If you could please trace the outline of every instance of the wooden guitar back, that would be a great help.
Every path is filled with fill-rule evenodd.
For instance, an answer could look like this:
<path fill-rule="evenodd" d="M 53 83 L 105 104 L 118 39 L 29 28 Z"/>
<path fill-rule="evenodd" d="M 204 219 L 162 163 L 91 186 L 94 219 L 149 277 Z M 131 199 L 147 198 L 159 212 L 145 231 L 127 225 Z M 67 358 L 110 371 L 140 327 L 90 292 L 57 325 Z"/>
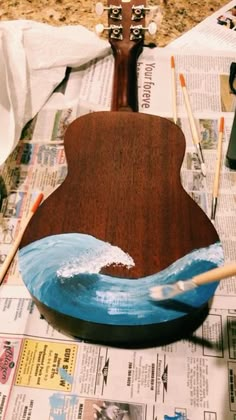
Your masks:
<path fill-rule="evenodd" d="M 55 328 L 82 339 L 111 345 L 132 347 L 166 343 L 187 335 L 200 325 L 207 313 L 209 298 L 213 295 L 216 285 L 208 286 L 164 304 L 152 301 L 148 292 L 152 286 L 160 283 L 186 279 L 222 263 L 222 250 L 217 233 L 207 216 L 183 189 L 180 178 L 180 172 L 185 150 L 185 139 L 179 127 L 165 118 L 138 113 L 137 61 L 142 48 L 145 29 L 146 4 L 133 0 L 108 0 L 108 25 L 109 38 L 115 58 L 111 112 L 99 112 L 86 115 L 75 120 L 66 131 L 65 148 L 68 166 L 68 174 L 62 185 L 45 200 L 30 223 L 22 240 L 20 254 L 20 265 L 23 278 L 41 313 Z M 135 266 L 111 265 L 113 258 L 104 265 L 104 242 L 109 243 L 109 250 L 117 247 L 133 259 Z M 99 251 L 102 262 L 94 271 L 93 263 Z M 85 269 L 81 271 L 81 259 L 86 261 Z"/>
<path fill-rule="evenodd" d="M 185 148 L 185 141 L 182 131 L 169 120 L 154 116 L 129 112 L 100 112 L 84 116 L 74 121 L 67 130 L 65 141 L 65 149 L 68 162 L 68 174 L 64 182 L 40 207 L 25 233 L 21 246 L 50 235 L 75 232 L 88 234 L 119 247 L 133 258 L 135 266 L 130 269 L 120 266 L 114 266 L 104 269 L 103 273 L 108 273 L 114 276 L 133 278 L 143 277 L 158 272 L 194 249 L 208 246 L 219 240 L 217 233 L 205 214 L 183 189 L 180 179 L 180 171 Z"/>

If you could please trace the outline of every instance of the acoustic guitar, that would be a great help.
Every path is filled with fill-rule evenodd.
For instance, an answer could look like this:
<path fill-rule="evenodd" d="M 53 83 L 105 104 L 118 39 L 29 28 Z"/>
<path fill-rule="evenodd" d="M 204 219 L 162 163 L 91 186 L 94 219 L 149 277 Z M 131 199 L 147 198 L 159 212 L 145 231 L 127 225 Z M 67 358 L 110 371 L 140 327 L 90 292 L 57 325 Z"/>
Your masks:
<path fill-rule="evenodd" d="M 180 178 L 180 170 L 185 151 L 185 138 L 180 128 L 168 119 L 138 112 L 137 75 L 137 61 L 143 46 L 146 10 L 145 3 L 137 0 L 114 0 L 108 3 L 109 40 L 114 54 L 114 78 L 111 111 L 95 112 L 78 118 L 68 127 L 65 137 L 65 149 L 68 165 L 68 174 L 63 184 L 44 201 L 31 221 L 22 240 L 20 252 L 20 268 L 23 279 L 40 312 L 50 324 L 62 332 L 87 341 L 123 347 L 143 347 L 163 344 L 188 336 L 202 323 L 208 312 L 208 302 L 215 292 L 217 282 L 203 286 L 165 302 L 156 302 L 151 299 L 149 291 L 151 287 L 186 279 L 223 264 L 222 246 L 215 228 L 202 210 L 183 189 Z"/>

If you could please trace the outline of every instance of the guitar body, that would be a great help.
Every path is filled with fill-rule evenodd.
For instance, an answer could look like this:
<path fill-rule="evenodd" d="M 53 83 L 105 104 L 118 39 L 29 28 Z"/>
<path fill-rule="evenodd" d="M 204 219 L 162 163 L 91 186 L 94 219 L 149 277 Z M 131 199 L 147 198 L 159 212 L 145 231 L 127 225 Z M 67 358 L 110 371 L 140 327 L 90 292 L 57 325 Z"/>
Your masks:
<path fill-rule="evenodd" d="M 80 117 L 70 125 L 65 137 L 65 148 L 68 164 L 68 175 L 64 182 L 39 208 L 23 240 L 22 245 L 51 235 L 74 232 L 92 235 L 96 238 L 119 247 L 133 258 L 135 264 L 132 268 L 118 267 L 103 268 L 103 271 L 112 275 L 130 278 L 137 278 L 151 275 L 164 269 L 177 260 L 196 248 L 202 248 L 218 241 L 218 237 L 212 224 L 208 222 L 205 230 L 199 229 L 206 219 L 205 213 L 199 208 L 182 187 L 180 179 L 180 171 L 185 148 L 185 140 L 181 130 L 175 127 L 175 138 L 173 138 L 173 123 L 163 118 L 144 114 L 117 112 L 98 112 Z"/>
<path fill-rule="evenodd" d="M 136 106 L 135 91 L 132 87 L 127 95 L 113 95 L 113 111 L 88 114 L 75 120 L 68 128 L 65 138 L 65 149 L 68 165 L 68 175 L 63 183 L 40 207 L 28 226 L 21 244 L 20 257 L 20 267 L 24 281 L 40 311 L 54 327 L 66 333 L 86 340 L 119 346 L 133 347 L 167 343 L 188 335 L 201 324 L 208 311 L 208 302 L 217 287 L 216 283 L 196 289 L 170 301 L 157 303 L 150 299 L 149 289 L 155 285 L 186 279 L 223 263 L 223 253 L 217 232 L 205 214 L 183 189 L 180 178 L 180 170 L 185 150 L 185 141 L 182 131 L 168 119 L 132 112 Z M 115 85 L 127 54 L 122 55 L 118 49 L 115 69 Z M 127 81 L 134 66 L 134 58 L 139 54 L 132 47 L 129 56 Z"/>

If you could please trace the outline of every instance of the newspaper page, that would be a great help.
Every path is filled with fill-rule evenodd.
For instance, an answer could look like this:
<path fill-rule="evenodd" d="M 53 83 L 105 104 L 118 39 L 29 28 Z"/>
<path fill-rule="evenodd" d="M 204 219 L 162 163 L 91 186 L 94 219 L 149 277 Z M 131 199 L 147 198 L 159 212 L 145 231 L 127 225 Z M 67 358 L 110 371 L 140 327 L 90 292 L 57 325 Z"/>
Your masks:
<path fill-rule="evenodd" d="M 52 328 L 41 316 L 24 285 L 19 273 L 16 257 L 0 291 L 0 420 L 35 420 L 39 419 L 62 420 L 88 419 L 117 420 L 236 420 L 236 340 L 235 285 L 235 279 L 231 278 L 221 283 L 211 304 L 210 312 L 203 324 L 189 340 L 183 340 L 164 346 L 147 349 L 119 349 L 81 342 L 67 337 Z M 36 194 L 42 190 L 47 198 L 62 182 L 68 173 L 63 144 L 65 130 L 75 117 L 91 112 L 110 109 L 112 78 L 114 61 L 110 54 L 104 59 L 95 60 L 82 67 L 72 70 L 63 87 L 58 89 L 34 119 L 24 128 L 19 144 L 0 170 L 1 182 L 1 203 L 0 222 L 1 262 L 3 262 Z M 181 171 L 183 187 L 209 216 L 215 166 L 219 116 L 225 116 L 224 145 L 224 154 L 226 149 L 233 118 L 232 105 L 228 100 L 226 84 L 230 62 L 235 60 L 235 55 L 229 54 L 211 56 L 181 54 L 175 54 L 176 70 L 185 74 L 196 121 L 202 141 L 202 146 L 208 174 L 203 177 L 192 138 L 180 88 L 177 95 L 178 122 L 186 137 L 186 151 Z M 140 111 L 172 119 L 170 76 L 170 51 L 144 50 L 138 64 L 139 106 Z M 216 226 L 224 247 L 226 260 L 235 261 L 236 245 L 235 218 L 236 174 L 222 164 L 219 206 L 217 210 Z"/>
<path fill-rule="evenodd" d="M 46 321 L 40 319 L 38 312 L 34 305 L 28 300 L 6 298 L 0 299 L 1 321 L 0 342 L 1 362 L 0 379 L 0 418 L 17 420 L 28 419 L 66 419 L 70 420 L 81 419 L 123 419 L 156 420 L 219 419 L 226 420 L 235 418 L 235 311 L 219 310 L 211 310 L 205 322 L 189 340 L 183 340 L 157 348 L 130 350 L 101 346 L 67 339 L 58 333 L 47 330 Z M 28 328 L 24 330 L 20 320 L 24 312 L 28 312 Z M 8 317 L 11 323 L 7 329 Z M 41 337 L 36 331 L 41 330 Z"/>
<path fill-rule="evenodd" d="M 184 133 L 186 141 L 186 151 L 181 171 L 183 187 L 208 215 L 211 216 L 212 191 L 213 186 L 217 153 L 218 131 L 219 118 L 223 116 L 225 125 L 224 131 L 220 185 L 220 194 L 215 225 L 222 242 L 225 254 L 225 261 L 236 261 L 235 201 L 236 181 L 236 173 L 228 169 L 225 163 L 225 159 L 236 105 L 236 96 L 231 93 L 229 87 L 229 71 L 231 62 L 236 61 L 236 52 L 232 54 L 223 52 L 208 53 L 186 52 L 182 53 L 178 50 L 163 50 L 148 50 L 144 60 L 138 63 L 140 90 L 139 97 L 140 111 L 157 114 L 167 118 L 172 116 L 172 96 L 170 58 L 174 53 L 176 77 L 176 89 L 178 124 Z M 180 73 L 184 74 L 190 102 L 197 127 L 206 166 L 206 177 L 202 175 L 196 147 L 193 142 L 188 116 L 186 111 L 182 89 L 178 77 Z M 221 282 L 213 303 L 219 308 L 235 309 L 235 278 Z"/>
<path fill-rule="evenodd" d="M 201 48 L 213 50 L 235 51 L 236 47 L 236 2 L 234 0 L 229 3 L 184 34 L 168 44 L 167 48 Z"/>

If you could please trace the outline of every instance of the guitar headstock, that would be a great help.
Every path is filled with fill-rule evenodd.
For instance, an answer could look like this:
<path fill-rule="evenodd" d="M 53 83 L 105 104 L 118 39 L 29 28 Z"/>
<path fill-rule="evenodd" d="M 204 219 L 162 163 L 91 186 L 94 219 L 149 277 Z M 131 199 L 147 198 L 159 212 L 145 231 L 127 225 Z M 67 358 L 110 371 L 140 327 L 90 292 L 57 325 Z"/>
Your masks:
<path fill-rule="evenodd" d="M 153 36 L 156 32 L 157 27 L 155 22 L 152 20 L 146 28 L 146 15 L 151 9 L 146 6 L 146 1 L 136 0 L 108 0 L 108 4 L 107 7 L 103 7 L 102 3 L 97 3 L 96 8 L 97 15 L 101 15 L 105 9 L 108 15 L 108 26 L 106 27 L 101 24 L 96 26 L 97 33 L 101 33 L 105 30 L 108 31 L 109 41 L 114 50 L 121 47 L 121 44 L 125 44 L 126 48 L 132 48 L 132 45 L 137 44 L 142 45 L 143 43 L 145 31 L 149 32 Z"/>
<path fill-rule="evenodd" d="M 103 11 L 107 11 L 108 17 L 108 27 L 101 24 L 96 25 L 96 33 L 101 34 L 104 30 L 108 31 L 109 39 L 113 52 L 115 60 L 114 73 L 113 90 L 111 108 L 112 111 L 138 111 L 137 80 L 137 61 L 142 49 L 145 31 L 155 35 L 157 26 L 152 18 L 155 14 L 152 8 L 146 7 L 146 2 L 141 0 L 108 0 L 108 4 L 105 8 L 101 2 L 97 3 L 96 8 L 96 13 L 101 16 Z M 146 14 L 151 15 L 151 21 L 146 28 Z M 159 6 L 153 8 L 157 11 Z"/>

